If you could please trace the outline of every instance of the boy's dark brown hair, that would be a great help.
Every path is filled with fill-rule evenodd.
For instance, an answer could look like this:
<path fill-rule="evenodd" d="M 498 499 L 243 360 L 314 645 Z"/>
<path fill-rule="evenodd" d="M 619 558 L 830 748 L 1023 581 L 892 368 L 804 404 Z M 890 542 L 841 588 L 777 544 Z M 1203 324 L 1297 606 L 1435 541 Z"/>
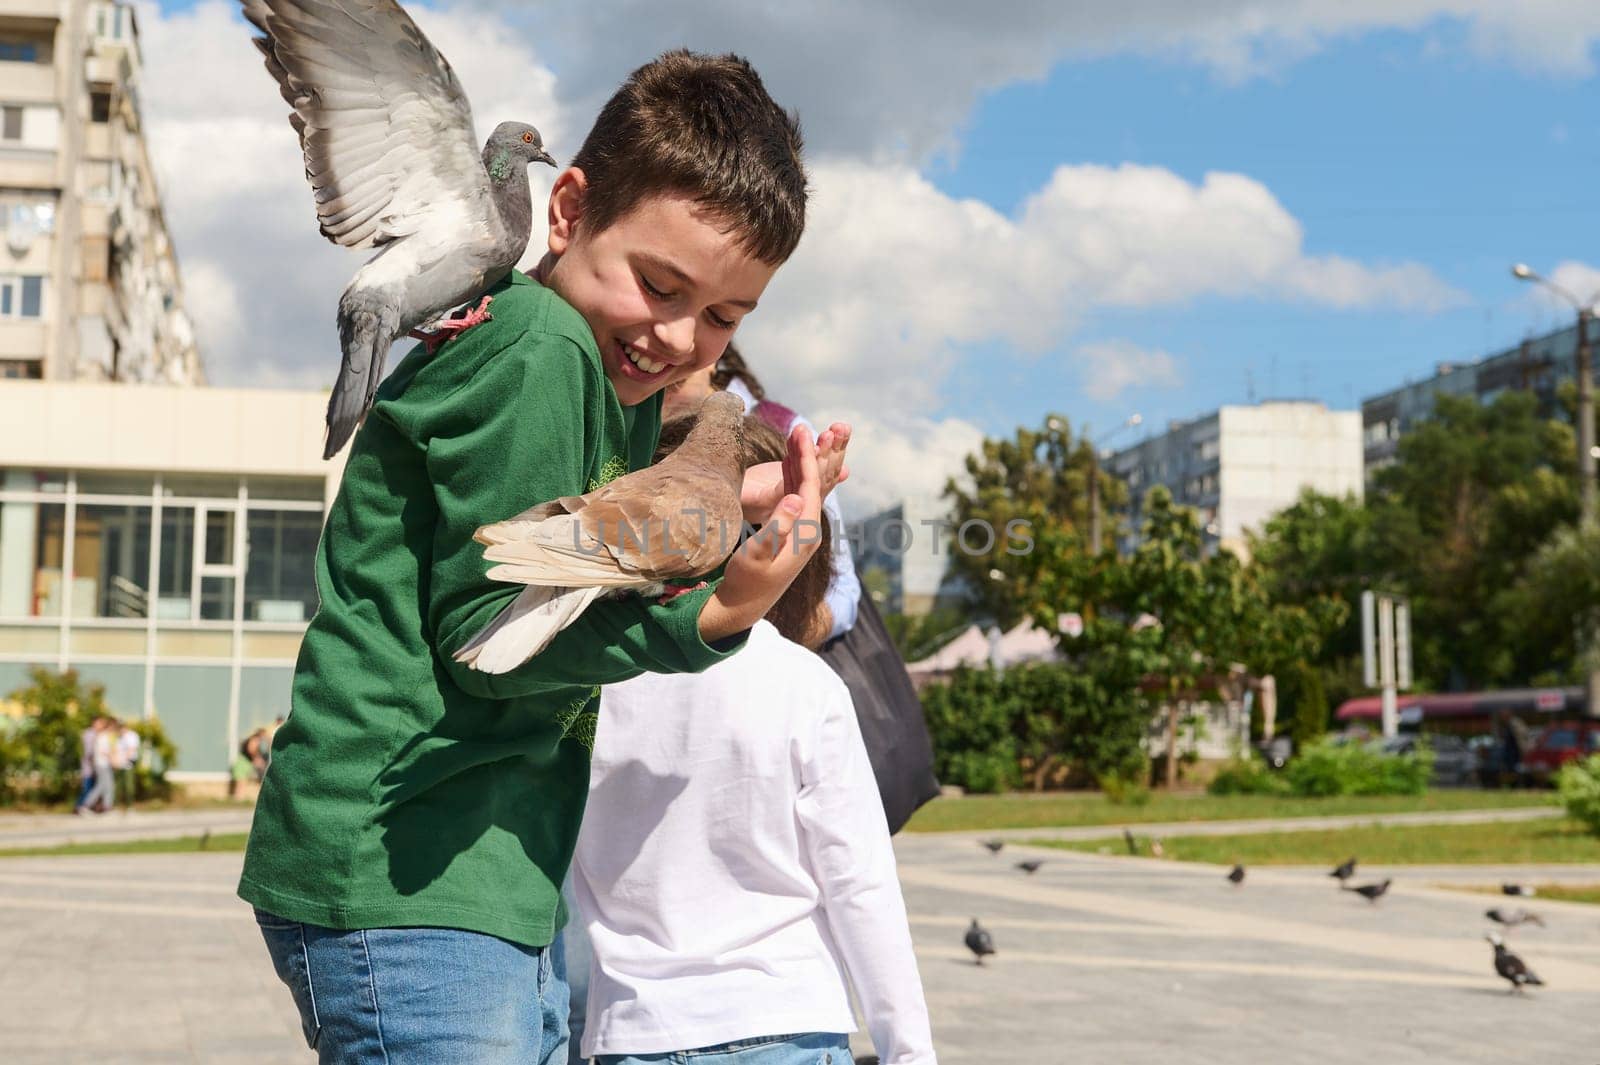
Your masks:
<path fill-rule="evenodd" d="M 786 639 L 809 646 L 817 632 L 816 619 L 832 576 L 832 531 L 828 517 L 824 512 L 820 517 L 820 531 L 808 529 L 802 532 L 808 537 L 821 535 L 815 552 L 766 617 Z M 783 460 L 786 453 L 786 441 L 777 431 L 757 416 L 749 415 L 744 421 L 745 465 Z M 698 416 L 692 414 L 670 420 L 662 425 L 655 458 L 658 462 L 683 442 Z"/>
<path fill-rule="evenodd" d="M 649 195 L 679 192 L 701 205 L 734 234 L 747 252 L 768 265 L 782 264 L 793 253 L 804 228 L 807 191 L 798 118 L 773 102 L 751 64 L 737 55 L 710 56 L 677 49 L 635 70 L 605 105 L 571 165 L 582 170 L 587 180 L 582 224 L 597 232 L 618 221 Z"/>

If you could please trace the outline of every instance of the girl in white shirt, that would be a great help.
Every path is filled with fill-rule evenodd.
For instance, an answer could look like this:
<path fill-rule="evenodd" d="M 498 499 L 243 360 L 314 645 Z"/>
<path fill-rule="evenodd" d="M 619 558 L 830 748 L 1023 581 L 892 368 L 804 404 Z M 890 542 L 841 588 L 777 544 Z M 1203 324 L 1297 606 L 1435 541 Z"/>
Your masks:
<path fill-rule="evenodd" d="M 604 688 L 589 796 L 571 873 L 580 916 L 567 934 L 587 934 L 594 954 L 582 1051 L 601 1065 L 643 1065 L 704 1057 L 718 1065 L 844 1065 L 851 1062 L 846 1034 L 856 1030 L 848 989 L 853 987 L 883 1065 L 935 1065 L 929 1025 L 884 814 L 847 690 L 825 662 L 783 635 L 807 632 L 828 583 L 827 533 L 819 552 L 741 652 L 697 675 L 648 675 Z M 750 418 L 751 462 L 782 454 L 782 440 Z"/>

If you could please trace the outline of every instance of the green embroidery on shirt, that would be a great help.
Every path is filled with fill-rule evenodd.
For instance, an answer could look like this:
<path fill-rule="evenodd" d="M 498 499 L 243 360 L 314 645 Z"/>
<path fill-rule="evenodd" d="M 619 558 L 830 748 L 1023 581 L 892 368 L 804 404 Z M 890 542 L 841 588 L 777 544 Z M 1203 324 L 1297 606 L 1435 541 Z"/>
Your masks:
<path fill-rule="evenodd" d="M 562 728 L 562 740 L 572 739 L 582 744 L 592 755 L 598 722 L 597 711 L 588 709 L 598 698 L 602 689 L 597 685 L 592 687 L 589 693 L 573 701 L 559 717 Z"/>
<path fill-rule="evenodd" d="M 562 740 L 572 739 L 582 744 L 592 755 L 598 722 L 597 711 L 586 709 L 598 699 L 600 687 L 594 685 L 589 694 L 576 700 L 559 717 L 562 728 Z M 589 480 L 588 491 L 593 492 L 629 472 L 627 461 L 621 456 L 613 455 L 602 464 L 597 477 Z"/>
<path fill-rule="evenodd" d="M 614 480 L 629 472 L 626 460 L 619 456 L 614 455 L 603 463 L 597 477 L 590 480 L 588 491 L 595 491 Z"/>

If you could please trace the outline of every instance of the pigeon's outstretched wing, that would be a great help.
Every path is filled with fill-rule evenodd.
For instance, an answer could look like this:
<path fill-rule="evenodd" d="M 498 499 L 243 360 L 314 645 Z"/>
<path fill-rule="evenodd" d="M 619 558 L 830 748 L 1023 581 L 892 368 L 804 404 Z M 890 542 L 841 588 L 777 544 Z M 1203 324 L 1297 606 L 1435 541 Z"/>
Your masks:
<path fill-rule="evenodd" d="M 489 193 L 467 99 L 451 66 L 394 0 L 241 0 L 244 15 L 263 35 L 254 39 L 292 112 L 290 120 L 299 135 L 322 234 L 335 243 L 355 249 L 381 245 L 421 228 L 433 215 L 480 217 L 486 214 Z"/>

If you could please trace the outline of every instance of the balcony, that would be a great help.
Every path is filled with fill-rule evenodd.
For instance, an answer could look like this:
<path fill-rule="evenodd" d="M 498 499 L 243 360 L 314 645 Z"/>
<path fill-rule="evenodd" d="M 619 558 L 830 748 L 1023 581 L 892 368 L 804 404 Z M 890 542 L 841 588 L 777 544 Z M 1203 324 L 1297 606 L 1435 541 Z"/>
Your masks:
<path fill-rule="evenodd" d="M 57 98 L 56 69 L 52 64 L 47 63 L 0 60 L 0 97 L 11 103 L 53 103 Z"/>
<path fill-rule="evenodd" d="M 0 359 L 43 359 L 46 347 L 46 330 L 42 321 L 0 321 Z"/>
<path fill-rule="evenodd" d="M 54 0 L 6 0 L 0 8 L 0 29 L 51 30 L 60 22 L 59 4 Z"/>
<path fill-rule="evenodd" d="M 0 148 L 0 186 L 11 188 L 38 189 L 56 189 L 60 187 L 57 175 L 57 155 L 53 149 L 41 150 L 15 147 L 8 144 Z"/>

